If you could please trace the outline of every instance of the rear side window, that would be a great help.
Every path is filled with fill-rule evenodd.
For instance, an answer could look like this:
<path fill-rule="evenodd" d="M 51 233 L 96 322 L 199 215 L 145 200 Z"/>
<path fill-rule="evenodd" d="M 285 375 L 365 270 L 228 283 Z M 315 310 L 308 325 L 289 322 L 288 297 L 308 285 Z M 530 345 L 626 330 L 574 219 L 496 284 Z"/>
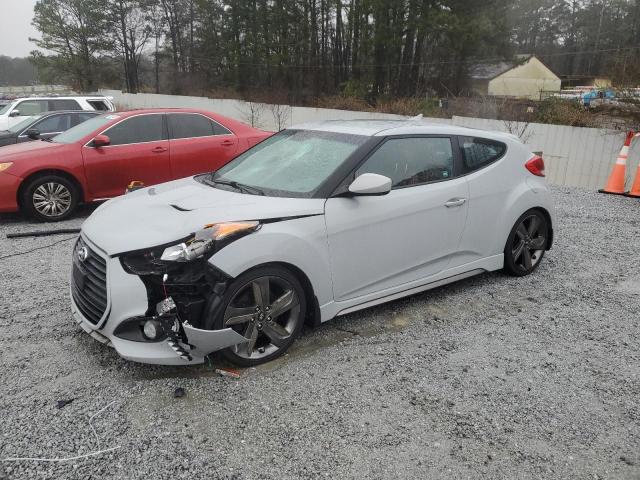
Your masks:
<path fill-rule="evenodd" d="M 105 102 L 100 100 L 88 100 L 89 105 L 90 105 L 97 111 L 108 111 L 109 109 Z"/>
<path fill-rule="evenodd" d="M 85 113 L 76 113 L 72 114 L 71 122 L 71 126 L 73 127 L 90 119 L 96 117 L 96 114 L 92 114 L 92 113 L 87 112 Z"/>
<path fill-rule="evenodd" d="M 163 115 L 159 114 L 141 115 L 129 118 L 112 127 L 103 133 L 110 138 L 112 146 L 129 144 L 155 142 L 165 139 L 164 128 Z"/>
<path fill-rule="evenodd" d="M 216 135 L 230 135 L 233 133 L 220 124 L 214 121 L 212 121 L 215 136 Z"/>
<path fill-rule="evenodd" d="M 437 181 L 442 181 L 452 178 L 454 166 L 453 148 L 449 138 L 403 138 L 387 140 L 358 170 L 356 176 L 366 173 L 374 173 L 389 177 L 392 181 L 393 188 L 409 187 Z"/>
<path fill-rule="evenodd" d="M 500 142 L 481 138 L 467 137 L 459 137 L 461 151 L 466 171 L 469 172 L 477 170 L 486 166 L 501 158 L 505 153 L 507 148 L 505 144 Z"/>
<path fill-rule="evenodd" d="M 77 101 L 72 99 L 57 99 L 53 100 L 49 100 L 49 111 L 73 110 L 81 110 L 81 108 Z"/>
<path fill-rule="evenodd" d="M 168 121 L 172 139 L 202 137 L 215 135 L 214 126 L 211 120 L 205 116 L 194 114 L 168 114 Z"/>

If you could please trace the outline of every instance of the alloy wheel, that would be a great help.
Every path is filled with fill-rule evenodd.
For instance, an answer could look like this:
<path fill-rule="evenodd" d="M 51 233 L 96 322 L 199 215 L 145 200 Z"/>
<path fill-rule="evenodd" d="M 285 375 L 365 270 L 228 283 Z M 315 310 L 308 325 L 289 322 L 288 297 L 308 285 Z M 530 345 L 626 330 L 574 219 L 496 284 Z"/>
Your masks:
<path fill-rule="evenodd" d="M 511 250 L 513 264 L 525 271 L 531 271 L 538 264 L 542 257 L 547 243 L 546 232 L 546 222 L 539 214 L 533 213 L 521 221 L 516 229 Z"/>
<path fill-rule="evenodd" d="M 72 202 L 72 194 L 68 188 L 62 184 L 54 182 L 47 182 L 37 187 L 32 196 L 32 201 L 34 209 L 40 214 L 46 217 L 58 217 L 63 215 L 70 209 Z"/>
<path fill-rule="evenodd" d="M 237 290 L 225 310 L 223 323 L 225 328 L 232 328 L 246 338 L 247 342 L 234 346 L 231 350 L 241 358 L 254 360 L 269 356 L 286 347 L 297 329 L 298 324 L 302 321 L 300 302 L 293 285 L 283 278 L 275 276 L 263 276 L 252 280 Z"/>

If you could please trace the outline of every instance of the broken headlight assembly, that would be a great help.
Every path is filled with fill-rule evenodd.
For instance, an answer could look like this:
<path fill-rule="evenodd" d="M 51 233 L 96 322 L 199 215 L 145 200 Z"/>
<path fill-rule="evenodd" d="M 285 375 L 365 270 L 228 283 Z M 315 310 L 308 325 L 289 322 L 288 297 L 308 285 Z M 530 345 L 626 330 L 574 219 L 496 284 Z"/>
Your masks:
<path fill-rule="evenodd" d="M 149 249 L 130 252 L 119 257 L 125 271 L 140 277 L 147 291 L 148 307 L 144 314 L 124 320 L 114 330 L 113 334 L 122 339 L 138 342 L 161 342 L 166 341 L 178 356 L 189 362 L 192 358 L 190 352 L 194 347 L 190 344 L 183 326 L 204 329 L 211 329 L 211 325 L 203 324 L 203 317 L 214 318 L 213 312 L 218 308 L 228 278 L 207 261 L 211 256 L 230 243 L 259 229 L 261 224 L 256 221 L 245 221 L 211 224 L 181 240 Z"/>
<path fill-rule="evenodd" d="M 193 237 L 188 240 L 177 245 L 171 246 L 165 249 L 162 254 L 160 260 L 166 262 L 189 262 L 201 258 L 207 258 L 224 246 L 234 240 L 257 230 L 260 224 L 256 221 L 250 222 L 235 222 L 212 224 L 195 233 Z"/>
<path fill-rule="evenodd" d="M 161 275 L 167 272 L 171 267 L 201 259 L 208 259 L 216 252 L 233 241 L 259 229 L 261 224 L 256 221 L 245 221 L 241 222 L 230 222 L 210 224 L 186 238 L 176 243 L 158 247 L 141 252 L 126 254 L 121 257 L 121 263 L 126 271 L 138 275 Z"/>

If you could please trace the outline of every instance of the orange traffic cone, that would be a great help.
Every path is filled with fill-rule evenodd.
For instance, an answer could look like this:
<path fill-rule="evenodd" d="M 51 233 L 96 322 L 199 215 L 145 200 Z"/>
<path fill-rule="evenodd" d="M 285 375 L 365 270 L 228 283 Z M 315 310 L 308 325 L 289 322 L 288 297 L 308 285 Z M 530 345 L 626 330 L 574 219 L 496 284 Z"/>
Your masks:
<path fill-rule="evenodd" d="M 637 173 L 635 179 L 635 181 L 631 189 L 626 195 L 627 196 L 636 198 L 640 198 L 640 163 L 638 166 Z M 634 137 L 640 137 L 640 133 L 636 133 Z"/>
<path fill-rule="evenodd" d="M 628 133 L 625 143 L 617 159 L 607 184 L 604 189 L 599 190 L 600 193 L 604 193 L 621 195 L 625 194 L 626 167 L 631 144 L 635 135 L 634 131 Z"/>

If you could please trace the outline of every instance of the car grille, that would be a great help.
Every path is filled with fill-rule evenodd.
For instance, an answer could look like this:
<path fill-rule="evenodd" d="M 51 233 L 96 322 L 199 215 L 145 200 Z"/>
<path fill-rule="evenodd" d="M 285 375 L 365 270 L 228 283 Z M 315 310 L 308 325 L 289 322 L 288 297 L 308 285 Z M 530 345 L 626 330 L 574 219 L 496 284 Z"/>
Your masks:
<path fill-rule="evenodd" d="M 99 323 L 107 308 L 106 261 L 89 247 L 81 238 L 79 238 L 74 249 L 73 256 L 73 268 L 71 285 L 73 299 L 76 305 L 84 317 L 95 325 Z"/>

